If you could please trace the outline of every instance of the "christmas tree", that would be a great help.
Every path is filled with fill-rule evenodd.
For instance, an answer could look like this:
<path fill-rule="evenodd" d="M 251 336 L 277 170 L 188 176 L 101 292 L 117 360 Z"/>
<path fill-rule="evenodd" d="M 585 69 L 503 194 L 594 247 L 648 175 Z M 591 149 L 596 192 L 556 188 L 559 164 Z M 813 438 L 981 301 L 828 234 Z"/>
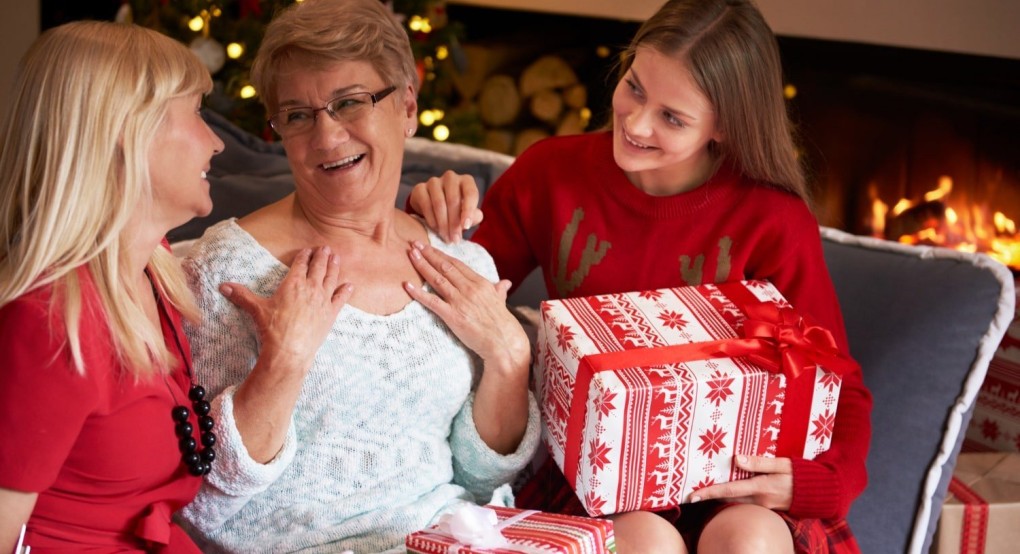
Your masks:
<path fill-rule="evenodd" d="M 118 17 L 159 31 L 188 45 L 209 69 L 214 81 L 214 90 L 207 100 L 208 107 L 222 114 L 240 127 L 258 136 L 272 141 L 273 136 L 265 122 L 265 113 L 257 92 L 249 83 L 250 69 L 266 27 L 276 12 L 292 4 L 296 0 L 128 0 Z M 464 57 L 459 44 L 463 30 L 457 23 L 448 21 L 445 2 L 441 0 L 393 0 L 385 2 L 408 33 L 418 68 L 420 84 L 419 103 L 420 124 L 418 134 L 439 140 L 447 140 L 476 145 L 481 141 L 482 128 L 475 113 L 451 111 L 452 74 L 462 68 Z"/>

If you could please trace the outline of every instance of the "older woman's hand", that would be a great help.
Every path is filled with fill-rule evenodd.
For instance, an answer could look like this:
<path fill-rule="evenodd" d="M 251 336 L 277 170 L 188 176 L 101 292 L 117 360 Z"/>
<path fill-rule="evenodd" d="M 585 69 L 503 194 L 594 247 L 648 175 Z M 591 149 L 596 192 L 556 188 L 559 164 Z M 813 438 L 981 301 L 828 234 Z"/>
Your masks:
<path fill-rule="evenodd" d="M 472 176 L 458 174 L 448 170 L 441 177 L 432 177 L 428 181 L 415 185 L 408 199 L 409 208 L 424 218 L 428 226 L 448 242 L 456 242 L 461 239 L 463 231 L 481 223 L 484 216 L 478 207 L 479 197 L 479 189 Z"/>
<path fill-rule="evenodd" d="M 507 281 L 490 282 L 460 261 L 415 240 L 409 252 L 411 262 L 422 277 L 437 293 L 431 294 L 410 283 L 404 283 L 408 294 L 438 315 L 465 346 L 480 356 L 485 365 L 482 377 L 475 392 L 474 418 L 479 434 L 493 450 L 505 454 L 516 449 L 527 427 L 528 413 L 528 383 L 530 364 L 530 343 L 524 330 L 506 306 L 507 292 L 511 284 Z"/>
<path fill-rule="evenodd" d="M 307 249 L 298 252 L 287 275 L 270 298 L 259 297 L 241 284 L 225 283 L 219 289 L 229 300 L 252 317 L 260 344 L 259 358 L 248 377 L 239 387 L 234 397 L 234 418 L 245 445 L 253 459 L 262 462 L 272 459 L 283 444 L 291 416 L 305 376 L 343 306 L 353 293 L 353 285 L 339 282 L 339 261 L 327 246 L 313 250 Z"/>

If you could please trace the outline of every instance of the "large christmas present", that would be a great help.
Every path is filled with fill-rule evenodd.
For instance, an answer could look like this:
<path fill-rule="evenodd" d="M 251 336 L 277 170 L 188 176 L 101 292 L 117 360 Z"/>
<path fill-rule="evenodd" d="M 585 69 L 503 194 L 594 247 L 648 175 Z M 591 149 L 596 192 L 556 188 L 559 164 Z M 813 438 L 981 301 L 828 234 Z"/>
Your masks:
<path fill-rule="evenodd" d="M 1017 552 L 1020 544 L 1020 478 L 1020 453 L 962 453 L 959 457 L 939 521 L 938 531 L 932 549 L 932 554 L 1004 554 Z"/>
<path fill-rule="evenodd" d="M 604 554 L 616 551 L 611 520 L 580 517 L 501 507 L 465 505 L 442 517 L 437 525 L 410 535 L 405 539 L 407 552 L 429 554 L 482 553 L 502 554 L 522 552 L 536 554 Z"/>
<path fill-rule="evenodd" d="M 692 492 L 709 485 L 749 477 L 731 463 L 735 455 L 813 457 L 829 448 L 842 375 L 855 362 L 840 355 L 829 331 L 806 323 L 771 284 L 760 280 L 548 301 L 542 304 L 537 356 L 539 398 L 545 425 L 543 436 L 550 452 L 591 516 L 643 509 L 655 511 L 684 503 Z"/>
<path fill-rule="evenodd" d="M 1018 282 L 1018 311 L 990 363 L 985 380 L 979 392 L 973 414 L 967 430 L 963 450 L 968 451 L 1003 451 L 1020 452 L 1020 282 Z"/>

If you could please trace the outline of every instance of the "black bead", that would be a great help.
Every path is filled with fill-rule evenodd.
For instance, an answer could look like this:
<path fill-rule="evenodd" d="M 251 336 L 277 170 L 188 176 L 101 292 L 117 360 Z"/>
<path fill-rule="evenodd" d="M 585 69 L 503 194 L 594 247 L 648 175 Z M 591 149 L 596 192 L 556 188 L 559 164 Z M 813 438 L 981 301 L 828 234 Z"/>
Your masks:
<path fill-rule="evenodd" d="M 216 442 L 216 437 L 213 433 L 209 432 L 210 433 L 202 433 L 200 439 L 203 446 L 207 448 L 212 447 Z"/>
<path fill-rule="evenodd" d="M 192 385 L 189 391 L 189 399 L 193 401 L 199 401 L 204 399 L 206 393 L 205 389 L 201 386 L 197 385 Z"/>
<path fill-rule="evenodd" d="M 197 448 L 197 444 L 194 438 L 190 437 L 181 438 L 178 444 L 179 450 L 183 453 L 187 453 L 194 452 Z"/>
<path fill-rule="evenodd" d="M 197 415 L 202 416 L 208 415 L 211 409 L 209 402 L 202 400 L 193 403 L 193 407 Z"/>
<path fill-rule="evenodd" d="M 187 421 L 190 415 L 190 411 L 186 407 L 178 405 L 172 409 L 172 417 L 174 421 L 179 423 Z"/>
<path fill-rule="evenodd" d="M 201 416 L 199 419 L 199 429 L 202 431 L 210 431 L 214 427 L 215 423 L 212 417 L 208 416 Z"/>
<path fill-rule="evenodd" d="M 175 428 L 176 433 L 178 437 L 184 437 L 191 436 L 193 432 L 193 427 L 190 423 L 186 422 L 182 422 L 177 424 Z"/>
<path fill-rule="evenodd" d="M 200 456 L 203 462 L 209 464 L 215 460 L 215 450 L 211 448 L 206 448 L 201 452 Z"/>
<path fill-rule="evenodd" d="M 197 464 L 203 461 L 201 456 L 197 452 L 191 451 L 193 452 L 184 453 L 181 458 L 183 463 L 188 466 L 192 466 Z"/>
<path fill-rule="evenodd" d="M 189 473 L 194 476 L 201 476 L 206 473 L 209 466 L 205 465 L 200 463 L 193 465 L 189 465 L 188 468 Z"/>

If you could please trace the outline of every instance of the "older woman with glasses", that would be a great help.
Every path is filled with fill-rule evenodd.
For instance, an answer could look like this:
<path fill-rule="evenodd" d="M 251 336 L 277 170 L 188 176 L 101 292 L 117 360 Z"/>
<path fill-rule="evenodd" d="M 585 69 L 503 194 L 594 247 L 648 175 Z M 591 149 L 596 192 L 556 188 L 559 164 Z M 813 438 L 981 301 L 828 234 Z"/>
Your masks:
<path fill-rule="evenodd" d="M 417 76 L 407 34 L 379 0 L 307 0 L 282 11 L 269 25 L 251 74 L 270 116 L 269 123 L 282 139 L 295 180 L 295 193 L 246 217 L 216 224 L 196 243 L 185 266 L 204 315 L 203 325 L 188 327 L 197 371 L 212 394 L 219 457 L 197 498 L 183 513 L 192 535 L 207 549 L 234 552 L 338 551 L 377 552 L 402 548 L 404 537 L 464 502 L 508 502 L 506 483 L 530 460 L 538 441 L 538 411 L 528 389 L 530 349 L 526 334 L 504 304 L 509 283 L 498 281 L 490 255 L 472 243 L 448 244 L 395 206 L 405 140 L 415 132 Z M 351 294 L 321 348 L 277 352 L 273 363 L 257 355 L 270 334 L 276 344 L 288 344 L 286 338 L 272 335 L 287 322 L 275 321 L 272 294 L 301 250 L 319 246 L 330 250 L 329 269 L 338 268 L 340 289 Z"/>

